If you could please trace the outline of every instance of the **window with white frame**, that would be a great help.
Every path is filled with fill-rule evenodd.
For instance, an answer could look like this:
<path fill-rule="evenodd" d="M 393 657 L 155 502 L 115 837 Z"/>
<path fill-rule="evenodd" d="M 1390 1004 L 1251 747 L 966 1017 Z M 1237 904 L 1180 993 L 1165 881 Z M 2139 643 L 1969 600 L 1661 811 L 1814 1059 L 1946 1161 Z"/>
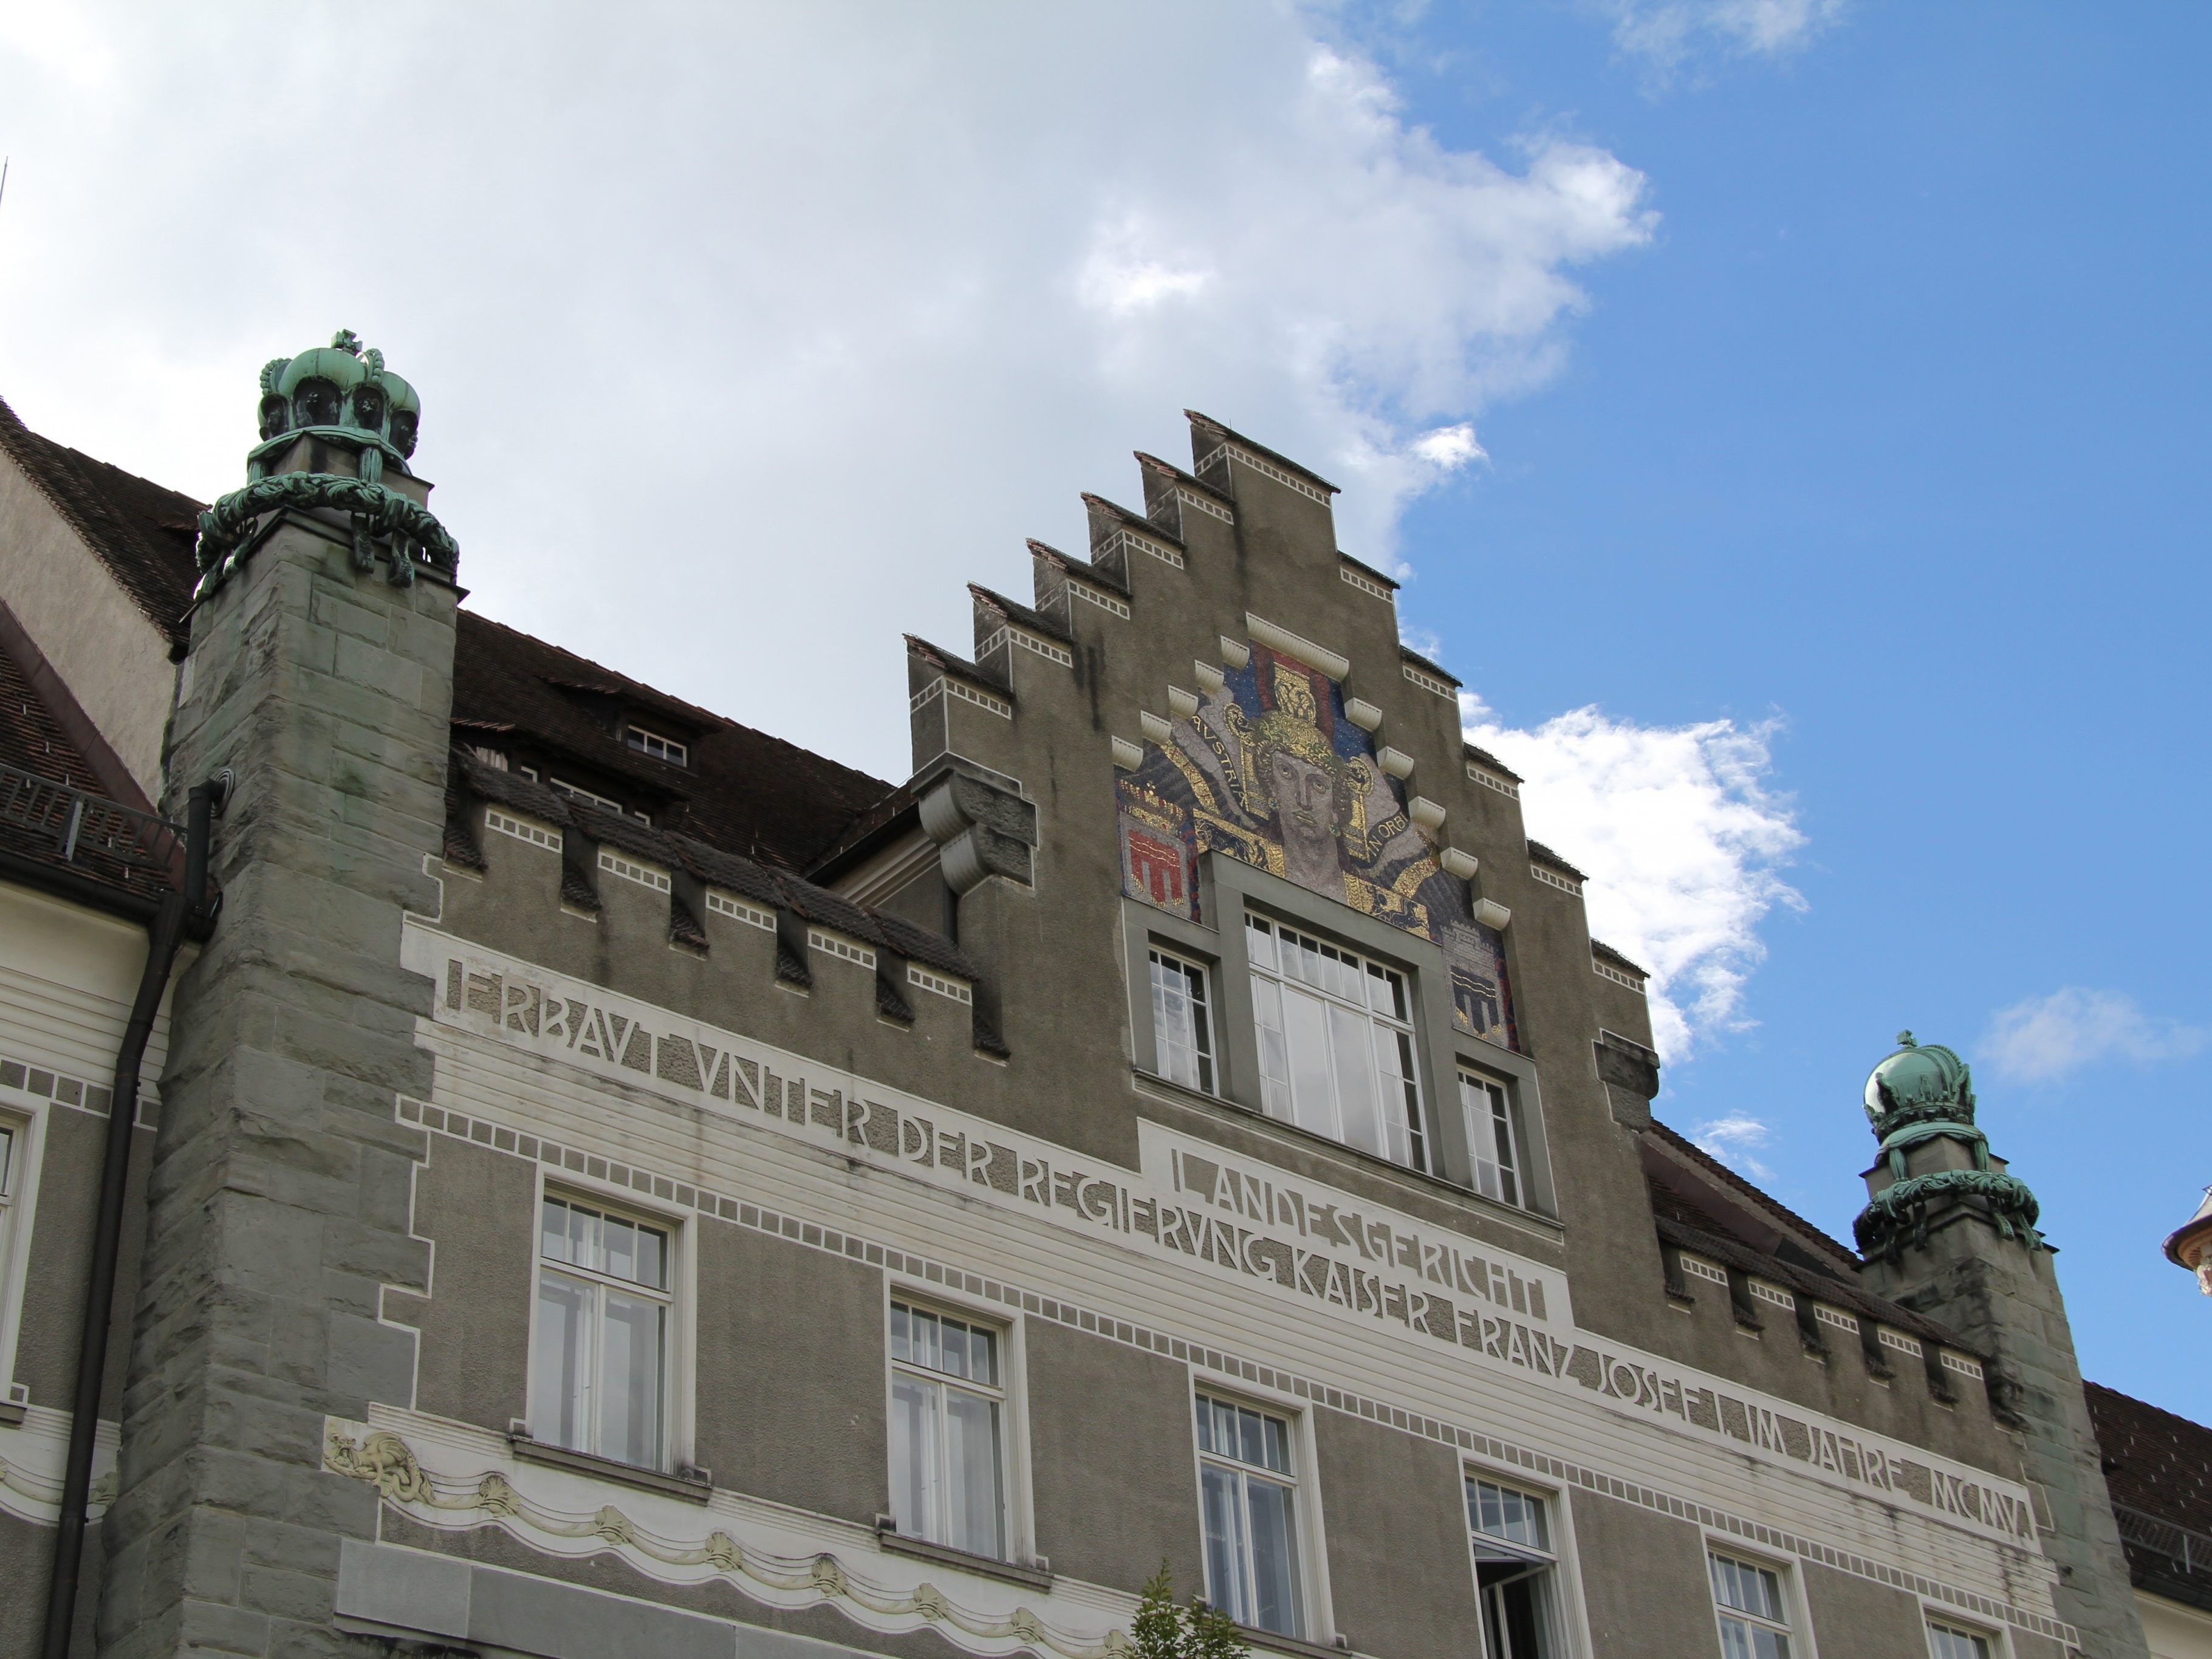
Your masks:
<path fill-rule="evenodd" d="M 1296 1475 L 1291 1425 L 1285 1418 L 1200 1394 L 1196 1398 L 1206 1590 L 1210 1602 L 1239 1623 L 1295 1638 L 1304 1636 Z"/>
<path fill-rule="evenodd" d="M 540 1440 L 641 1467 L 660 1468 L 665 1461 L 672 1301 L 670 1231 L 580 1200 L 550 1195 L 542 1200 L 537 1319 L 530 1418 L 532 1433 Z"/>
<path fill-rule="evenodd" d="M 1500 1082 L 1462 1070 L 1459 1080 L 1475 1188 L 1486 1195 L 1517 1206 L 1522 1203 L 1523 1179 L 1510 1094 Z"/>
<path fill-rule="evenodd" d="M 688 744 L 635 724 L 626 726 L 625 739 L 628 746 L 648 756 L 679 766 L 688 766 Z"/>
<path fill-rule="evenodd" d="M 1791 1659 L 1790 1622 L 1780 1575 L 1765 1566 L 1716 1553 L 1709 1554 L 1709 1566 L 1719 1625 L 1723 1659 Z"/>
<path fill-rule="evenodd" d="M 1247 942 L 1250 958 L 1264 1108 L 1271 1114 L 1352 1146 L 1419 1170 L 1426 1167 L 1408 987 L 1404 975 L 1355 953 L 1257 915 L 1248 915 Z"/>
<path fill-rule="evenodd" d="M 1485 1659 L 1550 1659 L 1561 1651 L 1557 1634 L 1556 1561 L 1546 1498 L 1472 1474 L 1464 1481 L 1480 1605 Z"/>
<path fill-rule="evenodd" d="M 1929 1620 L 1928 1628 L 1932 1659 L 1991 1659 L 1992 1648 L 1987 1636 L 1948 1623 Z"/>
<path fill-rule="evenodd" d="M 0 1328 L 4 1328 L 8 1288 L 11 1281 L 13 1228 L 17 1204 L 18 1173 L 25 1138 L 16 1125 L 6 1119 L 0 1119 Z"/>
<path fill-rule="evenodd" d="M 983 1324 L 895 1300 L 890 1310 L 892 1511 L 898 1533 L 989 1558 L 1005 1559 L 1007 1532 L 1004 1443 L 1006 1408 L 1000 1333 Z"/>
<path fill-rule="evenodd" d="M 1212 1024 L 1206 969 L 1195 963 L 1156 950 L 1150 952 L 1150 980 L 1153 1019 L 1155 1069 L 1159 1075 L 1189 1088 L 1210 1093 L 1215 1089 Z"/>

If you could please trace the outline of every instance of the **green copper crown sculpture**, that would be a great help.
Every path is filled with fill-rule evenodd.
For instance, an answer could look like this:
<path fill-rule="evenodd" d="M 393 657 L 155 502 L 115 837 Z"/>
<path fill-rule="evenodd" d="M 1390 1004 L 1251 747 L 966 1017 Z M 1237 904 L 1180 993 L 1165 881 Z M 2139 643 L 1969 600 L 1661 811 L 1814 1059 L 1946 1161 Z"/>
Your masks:
<path fill-rule="evenodd" d="M 201 574 L 195 600 L 212 593 L 252 552 L 276 514 L 286 508 L 343 512 L 350 520 L 356 567 L 366 573 L 383 556 L 395 585 L 411 583 L 422 562 L 451 580 L 458 570 L 458 544 L 426 507 L 382 483 L 386 469 L 407 477 L 419 428 L 420 400 L 411 384 L 386 369 L 380 351 L 364 349 L 351 331 L 339 331 L 330 345 L 268 362 L 260 375 L 259 443 L 248 453 L 248 485 L 223 497 L 199 516 L 197 562 Z M 314 438 L 356 456 L 356 474 L 270 470 L 302 438 Z"/>
<path fill-rule="evenodd" d="M 1899 1034 L 1898 1050 L 1876 1066 L 1866 1084 L 1863 1105 L 1893 1178 L 1854 1222 L 1856 1239 L 1863 1255 L 1895 1256 L 1907 1242 L 1925 1243 L 1930 1207 L 1942 1200 L 1979 1199 L 2002 1236 L 2038 1246 L 2039 1204 L 2024 1182 L 1992 1168 L 1986 1135 L 1975 1126 L 1976 1104 L 1968 1066 L 1953 1050 L 1939 1045 L 1918 1046 L 1909 1030 Z M 1909 1175 L 1906 1153 L 1911 1147 L 1940 1137 L 1962 1143 L 1971 1150 L 1972 1167 Z"/>

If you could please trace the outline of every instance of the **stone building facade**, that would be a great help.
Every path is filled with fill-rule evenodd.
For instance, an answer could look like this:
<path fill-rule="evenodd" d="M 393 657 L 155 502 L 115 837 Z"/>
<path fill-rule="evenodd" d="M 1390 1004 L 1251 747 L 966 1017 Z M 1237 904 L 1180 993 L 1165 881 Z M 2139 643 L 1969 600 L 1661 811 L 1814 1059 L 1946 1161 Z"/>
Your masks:
<path fill-rule="evenodd" d="M 1163 1566 L 1277 1655 L 2136 1656 L 2147 1652 L 2033 1200 L 1931 1175 L 1991 1164 L 1966 1078 L 1900 1050 L 1869 1085 L 1893 1090 L 1862 1257 L 1660 1123 L 1643 970 L 1589 934 L 1576 868 L 1524 834 L 1516 777 L 1462 739 L 1452 676 L 1400 645 L 1392 581 L 1337 548 L 1325 480 L 1195 414 L 1190 470 L 1140 454 L 1133 506 L 1086 495 L 1081 556 L 1036 542 L 1028 604 L 978 587 L 966 653 L 908 640 L 912 773 L 895 785 L 810 754 L 461 609 L 459 551 L 411 467 L 421 407 L 411 387 L 345 337 L 269 367 L 247 486 L 208 510 L 1 424 L 18 546 L 52 616 L 118 618 L 95 677 L 113 748 L 178 823 L 192 786 L 228 781 L 204 839 L 221 912 L 179 968 L 125 1247 L 112 1472 L 99 1483 L 79 1652 L 1013 1655 L 1101 1659 L 1123 1650 L 1139 1589 Z M 9 1281 L 5 1359 L 51 1438 L 70 1427 L 56 1353 L 82 1297 L 65 1268 Z M 35 1579 L 57 1499 L 1 1500 L 0 1654 L 40 1652 Z M 56 1188 L 35 1231 L 83 1225 L 83 1197 Z M 0 1048 L 37 1026 L 9 981 Z"/>

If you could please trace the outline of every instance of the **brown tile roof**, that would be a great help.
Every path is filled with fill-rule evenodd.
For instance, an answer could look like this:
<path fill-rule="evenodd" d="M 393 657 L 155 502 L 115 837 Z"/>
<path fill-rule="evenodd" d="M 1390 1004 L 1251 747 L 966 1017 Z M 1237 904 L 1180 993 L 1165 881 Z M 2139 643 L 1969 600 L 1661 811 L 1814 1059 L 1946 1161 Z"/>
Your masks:
<path fill-rule="evenodd" d="M 540 749 L 553 765 L 566 756 L 652 811 L 654 825 L 797 872 L 838 839 L 846 825 L 893 790 L 892 784 L 680 700 L 550 644 L 465 610 L 460 613 L 455 664 L 454 721 L 465 736 L 495 732 L 489 746 Z M 617 729 L 626 714 L 649 723 L 658 717 L 690 750 L 686 767 L 654 759 L 627 746 Z"/>
<path fill-rule="evenodd" d="M 2112 1500 L 2121 1512 L 2118 1518 L 2133 1579 L 2142 1588 L 2212 1611 L 2212 1429 L 2095 1382 L 2085 1382 L 2085 1394 Z M 2182 1530 L 2196 1535 L 2185 1541 Z"/>
<path fill-rule="evenodd" d="M 89 883 L 111 893 L 128 893 L 143 902 L 172 884 L 167 868 L 154 858 L 176 850 L 154 819 L 110 802 L 94 769 L 71 743 L 59 720 L 38 695 L 26 666 L 0 644 L 0 764 L 29 777 L 0 777 L 0 853 L 15 873 L 40 885 L 58 884 L 83 897 L 82 884 Z M 68 789 L 95 798 L 80 821 L 74 847 L 67 840 L 73 799 Z M 119 857 L 105 845 L 112 838 L 133 854 Z"/>
<path fill-rule="evenodd" d="M 83 539 L 149 619 L 179 648 L 187 639 L 184 615 L 198 576 L 191 553 L 200 502 L 29 431 L 3 401 L 0 401 L 0 450 L 15 461 Z"/>
<path fill-rule="evenodd" d="M 1829 1256 L 1837 1266 L 1855 1272 L 1861 1260 L 1856 1252 L 1780 1202 L 1655 1116 L 1650 1127 L 1662 1145 L 1719 1184 L 1771 1218 L 1778 1232 L 1800 1234 L 1802 1241 Z"/>
<path fill-rule="evenodd" d="M 837 840 L 847 824 L 890 791 L 891 784 L 676 698 L 592 661 L 464 609 L 458 618 L 453 722 L 465 735 L 502 748 L 519 742 L 579 767 L 653 811 L 656 823 L 728 850 L 799 871 Z M 25 469 L 144 611 L 180 646 L 186 637 L 182 617 L 196 579 L 191 532 L 201 503 L 31 433 L 0 403 L 0 447 Z M 665 719 L 690 746 L 690 766 L 678 768 L 627 748 L 617 732 L 622 713 Z"/>

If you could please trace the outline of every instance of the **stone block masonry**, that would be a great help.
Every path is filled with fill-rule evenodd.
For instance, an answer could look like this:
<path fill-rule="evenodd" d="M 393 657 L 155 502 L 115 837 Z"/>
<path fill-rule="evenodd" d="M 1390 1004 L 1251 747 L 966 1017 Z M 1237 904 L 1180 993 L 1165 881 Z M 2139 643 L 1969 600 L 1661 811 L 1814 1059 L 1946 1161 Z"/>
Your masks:
<path fill-rule="evenodd" d="M 342 1540 L 374 1536 L 374 1492 L 321 1472 L 323 1418 L 411 1396 L 414 1334 L 379 1321 L 380 1287 L 427 1288 L 428 1249 L 409 1235 L 407 1194 L 420 1137 L 393 1124 L 393 1097 L 428 1091 L 432 1061 L 414 1042 L 414 1020 L 431 1009 L 434 988 L 399 965 L 402 913 L 437 905 L 423 856 L 441 843 L 456 594 L 442 580 L 394 585 L 380 568 L 360 570 L 342 523 L 287 513 L 268 540 L 205 600 L 193 620 L 191 690 L 174 723 L 169 775 L 196 778 L 229 766 L 238 787 L 214 853 L 225 907 L 212 941 L 176 988 L 176 1028 L 150 1183 L 151 1208 L 125 1411 L 125 1446 L 99 1623 L 105 1653 L 334 1653 L 349 1641 L 331 1626 Z"/>

